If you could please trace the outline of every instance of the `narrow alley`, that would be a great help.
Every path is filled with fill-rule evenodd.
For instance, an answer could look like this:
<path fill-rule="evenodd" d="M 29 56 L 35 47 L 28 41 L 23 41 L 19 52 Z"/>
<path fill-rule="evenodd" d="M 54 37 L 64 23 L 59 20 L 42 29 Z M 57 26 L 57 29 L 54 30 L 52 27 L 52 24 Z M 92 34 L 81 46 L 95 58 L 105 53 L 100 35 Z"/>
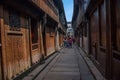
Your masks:
<path fill-rule="evenodd" d="M 70 48 L 72 49 L 68 48 L 64 48 L 64 50 L 63 48 L 59 54 L 58 54 L 57 58 L 56 58 L 48 65 L 47 70 L 46 68 L 44 73 L 44 71 L 39 75 L 38 76 L 35 80 L 94 80 L 94 79 L 88 68 L 86 64 L 79 53 L 75 48 Z"/>
<path fill-rule="evenodd" d="M 27 76 L 22 80 L 95 80 L 93 75 L 87 65 L 83 58 L 78 50 L 79 50 L 79 48 L 75 46 L 72 48 L 65 48 L 61 49 L 59 53 L 58 52 L 54 54 L 58 54 L 57 55 L 46 67 L 43 71 L 37 74 L 37 76 L 30 76 L 32 75 L 31 73 L 33 73 L 34 75 L 35 71 L 32 72 Z M 39 68 L 38 70 L 40 70 Z"/>

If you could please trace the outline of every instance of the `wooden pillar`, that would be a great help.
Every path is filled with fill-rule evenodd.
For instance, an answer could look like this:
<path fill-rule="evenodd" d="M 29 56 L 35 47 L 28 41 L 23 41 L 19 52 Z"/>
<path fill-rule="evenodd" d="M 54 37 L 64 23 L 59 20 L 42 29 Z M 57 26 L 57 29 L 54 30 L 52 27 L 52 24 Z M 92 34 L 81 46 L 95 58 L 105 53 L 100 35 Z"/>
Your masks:
<path fill-rule="evenodd" d="M 38 21 L 38 47 L 39 57 L 39 61 L 41 58 L 41 38 L 40 31 L 41 23 L 42 22 Z"/>
<path fill-rule="evenodd" d="M 43 37 L 43 42 L 45 55 L 46 57 L 47 53 L 46 49 L 47 51 L 46 46 L 46 28 L 47 18 L 47 14 L 45 14 L 43 18 L 43 31 L 42 35 Z"/>
<path fill-rule="evenodd" d="M 0 30 L 1 30 L 1 44 L 3 44 L 3 45 L 1 45 L 2 47 L 1 49 L 2 51 L 1 51 L 2 53 L 0 54 L 1 55 L 1 68 L 2 69 L 0 73 L 2 74 L 0 75 L 0 80 L 2 80 L 5 79 L 6 80 L 6 77 L 5 77 L 7 75 L 7 72 L 5 68 L 6 68 L 6 55 L 5 55 L 5 33 L 4 33 L 4 17 L 3 17 L 3 6 L 2 5 L 0 5 Z M 2 73 L 1 73 L 2 72 Z"/>
<path fill-rule="evenodd" d="M 41 49 L 40 47 L 42 55 L 44 56 L 44 48 L 43 41 L 42 28 L 42 24 L 41 26 L 42 23 L 40 21 L 40 41 Z"/>
<path fill-rule="evenodd" d="M 91 26 L 90 21 L 91 23 L 90 18 L 88 18 L 88 26 L 89 24 L 88 29 L 88 44 L 89 42 L 88 47 L 88 54 L 90 55 L 92 51 L 90 50 L 92 50 L 91 45 L 91 30 L 90 26 L 91 28 L 90 24 Z"/>
<path fill-rule="evenodd" d="M 31 44 L 32 44 L 31 31 L 31 18 L 29 16 L 28 20 L 29 18 L 28 23 L 29 21 L 29 46 L 30 50 L 29 48 L 30 52 L 29 50 L 30 54 L 30 64 L 32 67 L 32 48 L 31 50 L 32 46 Z"/>
<path fill-rule="evenodd" d="M 107 51 L 106 62 L 106 77 L 108 80 L 112 80 L 112 51 L 111 48 L 112 50 L 111 36 L 111 25 L 112 27 L 111 22 L 112 24 L 111 19 L 111 6 L 112 8 L 111 4 L 111 0 L 106 0 L 106 10 L 107 14 L 106 12 L 107 22 L 107 48 L 106 53 Z"/>
<path fill-rule="evenodd" d="M 2 48 L 1 39 L 0 42 L 0 80 L 2 80 Z M 2 35 L 1 34 L 1 27 L 3 27 L 3 22 L 2 19 L 3 21 L 2 14 L 3 14 L 2 11 L 3 13 L 2 6 L 0 6 L 0 40 Z"/>
<path fill-rule="evenodd" d="M 55 50 L 58 50 L 58 42 L 59 44 L 58 39 L 58 27 L 56 27 L 55 32 Z"/>
<path fill-rule="evenodd" d="M 30 17 L 27 16 L 26 19 L 27 26 L 26 35 L 26 40 L 27 38 L 26 42 L 27 46 L 26 44 L 27 49 L 28 59 L 28 63 L 29 65 L 28 66 L 30 67 L 32 62 L 31 53 L 30 49 L 31 51 L 30 44 L 30 24 L 31 26 L 30 21 Z"/>

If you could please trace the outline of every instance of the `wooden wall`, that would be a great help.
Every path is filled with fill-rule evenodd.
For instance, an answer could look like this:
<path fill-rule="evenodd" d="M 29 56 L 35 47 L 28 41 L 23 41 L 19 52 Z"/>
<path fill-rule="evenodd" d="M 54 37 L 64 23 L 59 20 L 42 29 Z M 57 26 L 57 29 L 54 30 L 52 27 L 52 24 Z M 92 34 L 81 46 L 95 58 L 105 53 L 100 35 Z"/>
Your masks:
<path fill-rule="evenodd" d="M 98 26 L 99 28 L 98 23 L 98 19 L 99 21 L 98 14 L 98 9 L 94 10 L 96 11 L 91 15 L 90 21 L 90 25 L 91 35 L 91 47 L 92 51 L 91 49 L 92 53 L 92 54 L 96 60 L 97 58 L 97 46 L 96 48 L 98 40 L 97 38 L 97 35 L 98 31 L 97 33 L 98 30 Z"/>
<path fill-rule="evenodd" d="M 23 72 L 30 68 L 31 66 L 32 65 L 39 61 L 40 61 L 42 53 L 43 54 L 44 54 L 42 40 L 41 26 L 39 21 L 34 19 L 29 16 L 30 17 L 26 17 L 25 14 L 23 15 L 12 9 L 8 9 L 5 7 L 1 5 L 0 6 L 0 34 L 3 36 L 0 36 L 0 42 L 1 44 L 2 42 L 2 48 L 0 44 L 0 79 L 2 78 L 1 75 L 1 66 L 2 68 L 2 75 L 4 75 L 2 80 L 10 80 L 12 79 Z M 37 37 L 37 42 L 33 43 L 32 37 L 31 34 L 31 29 L 32 29 L 35 28 L 37 33 L 37 35 L 35 34 Z M 31 24 L 35 21 L 32 20 L 34 20 L 36 21 L 36 25 Z"/>
<path fill-rule="evenodd" d="M 120 64 L 120 1 L 118 0 L 109 0 L 111 1 L 103 0 L 98 0 L 100 1 L 96 1 L 96 3 L 91 3 L 93 4 L 92 8 L 87 9 L 89 10 L 87 17 L 88 16 L 89 16 L 88 19 L 89 25 L 88 23 L 89 31 L 89 36 L 85 38 L 84 34 L 85 32 L 84 30 L 85 26 L 82 27 L 80 24 L 79 28 L 80 26 L 80 44 L 83 49 L 86 50 L 86 46 L 87 48 L 88 44 L 90 49 L 89 49 L 91 57 L 91 58 L 95 63 L 97 67 L 104 76 L 109 80 L 119 80 L 120 72 L 120 68 L 119 70 Z M 90 43 L 86 44 L 86 39 L 88 39 Z"/>
<path fill-rule="evenodd" d="M 113 6 L 112 10 L 113 8 L 112 12 L 113 10 L 112 18 L 113 16 L 112 20 L 113 18 L 112 22 L 113 21 L 112 25 L 113 23 L 112 30 L 112 42 L 113 44 L 112 45 L 113 49 L 112 47 L 113 61 L 113 74 L 112 72 L 113 76 L 113 80 L 119 80 L 120 72 L 120 0 L 113 0 Z"/>
<path fill-rule="evenodd" d="M 53 31 L 55 31 L 53 27 L 47 27 L 46 32 L 46 47 L 47 51 L 46 49 L 47 55 L 47 56 L 53 53 L 54 51 L 55 53 L 55 32 Z"/>
<path fill-rule="evenodd" d="M 42 57 L 42 55 L 46 56 L 46 57 L 50 55 L 54 52 L 55 52 L 56 43 L 55 42 L 56 35 L 55 30 L 57 25 L 58 19 L 58 15 L 54 13 L 54 12 L 50 6 L 46 4 L 44 0 L 33 0 L 41 9 L 41 12 L 43 12 L 39 15 L 35 15 L 31 13 L 37 13 L 37 10 L 40 14 L 40 10 L 39 12 L 38 9 L 32 11 L 32 9 L 29 10 L 25 12 L 23 11 L 25 10 L 19 9 L 25 7 L 21 4 L 19 4 L 19 7 L 16 7 L 16 5 L 12 5 L 12 1 L 9 5 L 9 0 L 7 3 L 5 0 L 5 5 L 1 5 L 0 3 L 0 80 L 11 80 L 28 69 L 32 66 L 40 61 Z M 48 26 L 45 22 L 47 21 L 43 20 L 48 18 L 44 17 L 43 16 L 43 14 L 47 15 L 50 17 L 51 21 L 52 22 L 56 24 L 56 26 L 53 26 L 53 24 L 48 22 L 49 25 Z M 63 34 L 59 33 L 61 34 L 59 38 L 60 39 L 59 43 L 62 44 L 63 40 Z M 43 27 L 45 27 L 45 35 L 41 34 L 44 33 Z M 45 44 L 43 44 L 43 41 L 45 41 Z M 39 16 L 40 17 L 35 17 L 35 16 Z M 17 1 L 14 3 L 18 3 Z M 40 3 L 36 3 L 37 1 Z M 40 21 L 41 19 L 44 21 Z M 43 40 L 44 38 L 45 36 L 45 40 Z M 36 8 L 35 6 L 33 9 Z M 41 18 L 45 18 L 43 19 Z M 45 53 L 46 51 L 46 55 Z M 31 4 L 32 6 L 32 3 Z M 26 8 L 27 10 L 27 7 Z M 48 20 L 49 22 L 49 19 Z"/>
<path fill-rule="evenodd" d="M 49 5 L 45 2 L 47 2 L 47 0 L 32 0 L 33 4 L 34 3 L 39 7 L 46 13 L 50 16 L 55 20 L 58 21 L 58 16 L 56 15 L 59 15 L 55 13 L 58 11 L 54 12 L 54 10 L 50 7 L 51 5 L 50 3 Z M 53 6 L 56 11 L 56 7 L 52 5 L 52 8 Z M 49 3 L 50 2 L 48 2 L 48 3 Z"/>
<path fill-rule="evenodd" d="M 0 15 L 0 80 L 2 80 L 2 49 L 1 36 L 1 25 L 2 27 L 1 21 L 2 19 Z M 1 11 L 0 9 L 0 13 L 1 15 Z M 1 5 L 0 8 L 1 10 Z"/>
<path fill-rule="evenodd" d="M 2 62 L 3 61 L 2 58 L 3 60 L 2 53 L 4 50 L 2 50 L 3 48 L 2 43 L 4 42 L 1 42 L 5 39 L 2 38 L 2 36 L 4 33 L 2 32 L 5 32 L 1 29 L 3 29 L 3 6 L 0 5 L 0 45 L 1 43 L 0 50 L 0 80 L 2 80 L 3 76 L 2 77 L 3 74 L 2 73 L 3 69 L 2 71 L 3 67 Z"/>
<path fill-rule="evenodd" d="M 59 46 L 61 47 L 63 44 L 64 35 L 65 34 L 61 33 L 59 35 Z"/>
<path fill-rule="evenodd" d="M 106 16 L 106 1 L 104 0 L 98 0 L 100 1 L 96 1 L 96 4 L 92 4 L 92 8 L 90 8 L 91 6 L 84 10 L 85 11 L 87 12 L 88 9 L 88 11 L 87 15 L 83 14 L 85 15 L 80 15 L 80 11 L 81 13 L 84 11 L 80 10 L 85 8 L 80 8 L 79 13 L 78 11 L 78 16 L 82 16 L 81 17 L 77 17 L 81 19 L 77 19 L 77 24 L 79 24 L 77 31 L 78 29 L 78 38 L 77 36 L 78 41 L 78 45 L 83 48 L 86 53 L 90 53 L 91 57 L 95 62 L 97 65 L 97 66 L 103 74 L 104 75 L 106 75 L 106 58 L 107 60 L 106 56 L 107 52 L 106 53 L 107 42 L 106 44 L 107 39 L 105 38 L 107 38 L 106 34 L 107 36 L 106 25 L 107 27 L 106 23 L 107 25 Z M 87 5 L 83 5 L 80 7 L 85 6 Z M 89 3 L 89 2 L 90 1 L 86 2 Z"/>
<path fill-rule="evenodd" d="M 107 55 L 106 50 L 106 44 L 107 46 L 106 41 L 106 37 L 107 39 L 106 34 L 107 34 L 106 29 L 106 23 L 107 25 L 106 20 L 106 1 L 104 0 L 101 2 L 100 2 L 98 6 L 94 8 L 94 9 L 91 15 L 90 16 L 90 27 L 89 25 L 90 29 L 90 37 L 91 41 L 90 43 L 91 47 L 90 45 L 91 49 L 90 47 L 91 51 L 91 55 L 95 57 L 91 58 L 93 59 L 98 62 L 96 63 L 98 67 L 104 76 L 105 74 L 106 76 L 106 53 Z"/>
<path fill-rule="evenodd" d="M 27 29 L 25 25 L 26 19 L 25 21 L 25 17 L 23 17 L 20 15 L 19 14 L 20 24 L 23 24 L 19 26 L 16 26 L 16 28 L 11 26 L 10 23 L 11 25 L 10 18 L 10 14 L 9 9 L 8 11 L 5 7 L 3 11 L 4 13 L 4 17 L 3 15 L 4 21 L 4 25 L 3 23 L 4 30 L 3 28 L 4 32 L 5 37 L 4 35 L 5 42 L 4 40 L 5 49 L 5 53 L 3 55 L 4 65 L 4 69 L 5 73 L 4 76 L 6 76 L 6 79 L 11 79 L 17 75 L 18 74 L 19 74 L 24 71 L 30 67 L 30 58 L 29 60 L 30 54 L 28 53 L 29 47 L 26 46 L 29 44 L 25 43 L 28 41 L 29 42 L 27 37 L 28 35 L 29 34 L 25 32 L 28 32 L 26 31 Z M 20 30 L 17 31 L 18 27 Z M 6 68 L 5 66 L 6 64 Z M 13 13 L 14 15 L 14 12 Z"/>
<path fill-rule="evenodd" d="M 100 71 L 107 79 L 108 80 L 119 80 L 120 72 L 120 35 L 120 0 L 92 0 L 89 2 L 89 0 L 80 0 L 78 1 L 82 2 L 77 4 L 77 0 L 76 0 L 75 5 L 75 9 L 77 10 L 74 10 L 76 14 L 78 13 L 78 15 L 73 15 L 73 19 L 76 19 L 72 21 L 76 31 L 75 31 L 77 35 L 76 36 L 76 40 L 78 45 L 83 48 L 83 50 L 87 52 L 91 57 L 91 58 L 97 67 Z M 85 35 L 86 31 L 87 31 L 88 32 L 88 36 Z M 86 1 L 86 3 L 81 4 L 83 2 L 81 1 Z M 89 4 L 88 7 L 84 7 L 87 5 L 85 4 Z M 85 27 L 87 26 L 89 28 L 86 30 Z M 83 19 L 86 18 L 87 18 L 87 21 Z M 82 12 L 85 11 L 85 13 Z M 86 25 L 84 24 L 88 24 Z M 86 8 L 88 9 L 85 9 Z"/>
<path fill-rule="evenodd" d="M 40 44 L 41 46 L 40 41 L 40 29 L 39 31 L 40 27 L 39 23 L 40 25 L 39 21 L 34 20 L 36 19 L 31 18 L 31 31 L 30 29 L 31 35 L 31 42 L 32 40 L 31 45 L 31 52 L 32 60 L 32 64 L 34 64 L 38 62 L 39 61 L 40 61 L 41 54 L 40 49 Z"/>

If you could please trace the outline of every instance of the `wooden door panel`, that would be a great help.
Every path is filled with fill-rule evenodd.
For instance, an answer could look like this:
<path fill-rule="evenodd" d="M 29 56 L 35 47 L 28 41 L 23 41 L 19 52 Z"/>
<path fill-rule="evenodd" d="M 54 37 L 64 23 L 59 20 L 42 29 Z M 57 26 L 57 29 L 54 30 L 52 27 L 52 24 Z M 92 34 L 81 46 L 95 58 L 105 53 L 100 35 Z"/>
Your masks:
<path fill-rule="evenodd" d="M 115 58 L 113 60 L 113 67 L 114 65 L 113 74 L 114 72 L 113 76 L 113 80 L 119 80 L 120 78 L 120 68 L 119 70 L 120 66 L 120 60 L 119 60 Z"/>
<path fill-rule="evenodd" d="M 32 45 L 32 64 L 34 64 L 40 60 L 40 55 L 41 57 L 39 46 L 41 44 L 35 43 L 33 44 Z"/>
<path fill-rule="evenodd" d="M 0 80 L 2 80 L 2 50 L 1 37 L 1 27 L 3 27 L 2 23 L 3 25 L 2 21 L 2 17 L 1 19 L 3 13 L 3 9 L 1 5 L 0 7 Z"/>
<path fill-rule="evenodd" d="M 115 4 L 114 5 L 115 9 L 114 14 L 116 17 L 114 17 L 115 26 L 113 26 L 112 31 L 113 29 L 112 34 L 112 41 L 113 45 L 112 43 L 113 51 L 112 49 L 113 55 L 113 80 L 119 80 L 120 78 L 119 79 L 120 73 L 120 0 L 115 0 L 114 2 Z"/>
<path fill-rule="evenodd" d="M 55 52 L 55 38 L 54 35 L 55 35 L 54 33 L 51 37 L 50 34 L 51 33 L 46 33 L 46 42 L 47 54 L 48 55 L 53 54 L 51 53 Z"/>
<path fill-rule="evenodd" d="M 91 24 L 90 22 L 91 26 L 91 46 L 93 55 L 96 60 L 97 58 L 97 51 L 98 37 L 98 9 L 96 9 L 96 10 L 91 17 Z"/>
<path fill-rule="evenodd" d="M 7 68 L 8 77 L 9 79 L 13 78 L 16 74 L 19 74 L 22 70 L 23 72 L 25 67 L 24 60 L 24 51 L 23 42 L 24 44 L 23 39 L 23 34 L 19 33 L 7 33 L 6 36 L 6 62 L 7 60 L 6 64 L 8 65 Z"/>

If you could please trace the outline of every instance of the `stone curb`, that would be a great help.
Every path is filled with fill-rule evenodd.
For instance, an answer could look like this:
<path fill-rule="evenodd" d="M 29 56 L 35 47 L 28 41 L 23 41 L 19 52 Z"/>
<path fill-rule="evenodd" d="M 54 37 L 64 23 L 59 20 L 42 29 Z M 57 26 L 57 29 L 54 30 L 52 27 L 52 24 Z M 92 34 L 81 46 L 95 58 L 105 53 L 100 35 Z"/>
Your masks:
<path fill-rule="evenodd" d="M 85 61 L 88 67 L 96 80 L 106 80 L 100 72 L 96 67 L 94 64 L 89 58 L 86 53 L 83 49 L 79 47 L 79 51 L 81 54 L 81 55 Z"/>
<path fill-rule="evenodd" d="M 53 54 L 45 58 L 43 61 L 36 64 L 31 67 L 31 68 L 24 72 L 20 74 L 20 75 L 13 79 L 14 80 L 34 80 L 37 76 L 37 74 L 38 76 L 40 72 L 44 70 L 47 66 L 59 53 L 60 52 L 54 52 Z"/>

